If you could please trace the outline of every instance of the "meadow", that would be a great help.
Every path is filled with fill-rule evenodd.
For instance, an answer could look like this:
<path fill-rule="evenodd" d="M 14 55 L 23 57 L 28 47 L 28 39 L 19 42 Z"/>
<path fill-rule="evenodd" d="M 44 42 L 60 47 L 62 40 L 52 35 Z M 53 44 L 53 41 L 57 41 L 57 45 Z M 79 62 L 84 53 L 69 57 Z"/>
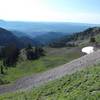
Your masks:
<path fill-rule="evenodd" d="M 11 67 L 6 70 L 4 70 L 5 74 L 4 75 L 0 75 L 0 84 L 3 84 L 12 83 L 16 80 L 22 77 L 28 76 L 33 74 L 40 73 L 44 71 L 48 70 L 52 68 L 57 67 L 63 64 L 67 63 L 72 60 L 80 57 L 81 55 L 82 57 L 82 54 L 79 48 L 75 47 L 77 48 L 70 48 L 66 47 L 62 48 L 54 48 L 46 47 L 44 48 L 45 52 L 45 56 L 41 57 L 40 59 L 36 60 L 32 61 L 34 60 L 28 61 L 30 60 L 18 61 L 18 62 L 16 66 L 17 67 Z M 0 63 L 2 63 L 1 61 Z"/>

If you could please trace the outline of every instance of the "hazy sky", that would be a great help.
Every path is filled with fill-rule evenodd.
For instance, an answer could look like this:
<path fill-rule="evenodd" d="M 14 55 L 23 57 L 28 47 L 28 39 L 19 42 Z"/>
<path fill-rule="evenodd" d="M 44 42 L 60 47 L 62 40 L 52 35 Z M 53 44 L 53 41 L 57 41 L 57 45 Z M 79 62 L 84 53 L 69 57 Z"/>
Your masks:
<path fill-rule="evenodd" d="M 0 0 L 0 19 L 9 20 L 29 21 L 48 21 L 65 22 L 73 22 L 96 23 L 100 23 L 100 0 Z"/>

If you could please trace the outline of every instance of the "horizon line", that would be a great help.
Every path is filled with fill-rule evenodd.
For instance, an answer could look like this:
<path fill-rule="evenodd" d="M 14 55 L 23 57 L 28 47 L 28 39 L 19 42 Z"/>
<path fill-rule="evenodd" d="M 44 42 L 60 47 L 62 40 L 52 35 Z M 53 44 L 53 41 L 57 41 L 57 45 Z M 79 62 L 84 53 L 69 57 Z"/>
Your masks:
<path fill-rule="evenodd" d="M 27 22 L 25 23 L 30 22 L 28 23 L 32 22 L 31 23 L 37 22 L 35 23 L 72 23 L 75 24 L 73 23 L 80 24 L 89 24 L 96 25 L 100 25 L 99 23 L 88 23 L 84 22 L 72 21 L 74 22 L 70 21 L 41 21 L 29 20 L 10 20 L 0 19 L 0 21 L 5 22 Z"/>

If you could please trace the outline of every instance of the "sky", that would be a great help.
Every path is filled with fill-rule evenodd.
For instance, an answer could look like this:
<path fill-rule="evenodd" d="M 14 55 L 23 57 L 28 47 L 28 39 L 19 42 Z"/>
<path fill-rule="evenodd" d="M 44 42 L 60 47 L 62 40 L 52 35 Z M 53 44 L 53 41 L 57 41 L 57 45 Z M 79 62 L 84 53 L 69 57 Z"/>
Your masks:
<path fill-rule="evenodd" d="M 37 21 L 58 22 L 74 22 L 87 23 L 91 23 L 100 24 L 100 0 L 0 0 L 0 19 L 6 20 L 17 21 Z"/>

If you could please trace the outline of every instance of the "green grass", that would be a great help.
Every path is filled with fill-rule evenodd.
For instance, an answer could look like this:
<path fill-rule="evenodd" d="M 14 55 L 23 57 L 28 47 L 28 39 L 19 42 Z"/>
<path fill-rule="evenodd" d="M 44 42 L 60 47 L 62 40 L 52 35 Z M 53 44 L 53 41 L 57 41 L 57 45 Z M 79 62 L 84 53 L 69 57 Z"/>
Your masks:
<path fill-rule="evenodd" d="M 100 34 L 99 34 L 94 38 L 96 38 L 96 42 L 100 43 Z"/>
<path fill-rule="evenodd" d="M 80 54 L 79 49 L 71 48 L 72 49 L 68 48 L 58 48 L 60 49 L 52 48 L 45 48 L 46 54 L 46 56 L 42 57 L 39 59 L 34 61 L 30 61 L 26 60 L 27 61 L 22 61 L 18 62 L 17 66 L 13 68 L 10 68 L 6 71 L 5 69 L 5 75 L 0 75 L 0 79 L 5 80 L 3 83 L 3 85 L 5 81 L 12 83 L 14 81 L 19 78 L 33 74 L 42 72 L 58 66 L 66 63 L 81 56 L 81 52 Z"/>
<path fill-rule="evenodd" d="M 42 86 L 32 89 L 34 90 L 23 92 L 19 92 L 8 94 L 7 94 L 0 96 L 0 100 L 99 100 L 100 98 L 100 65 L 95 66 L 91 67 L 90 67 L 83 70 L 75 73 L 71 75 L 67 75 L 62 78 L 48 83 L 49 84 L 43 85 Z"/>

